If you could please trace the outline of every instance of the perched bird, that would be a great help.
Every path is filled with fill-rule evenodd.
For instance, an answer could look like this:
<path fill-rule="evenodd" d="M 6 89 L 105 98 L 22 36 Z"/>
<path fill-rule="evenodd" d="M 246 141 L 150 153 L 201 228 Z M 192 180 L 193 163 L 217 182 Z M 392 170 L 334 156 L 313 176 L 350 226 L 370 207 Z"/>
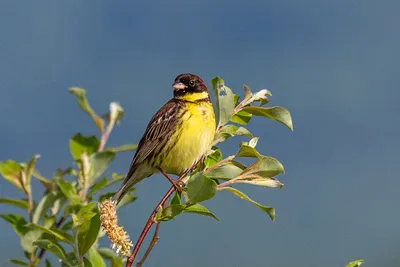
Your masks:
<path fill-rule="evenodd" d="M 214 137 L 216 125 L 214 113 L 207 87 L 199 76 L 192 74 L 180 74 L 176 78 L 172 86 L 174 89 L 173 94 L 173 98 L 169 101 L 157 111 L 150 121 L 140 142 L 131 163 L 130 168 L 124 181 L 120 189 L 113 195 L 113 199 L 117 204 L 131 187 L 145 178 L 150 176 L 155 173 L 161 172 L 177 187 L 176 182 L 167 175 L 170 174 L 181 175 L 190 168 L 209 150 L 212 141 Z"/>

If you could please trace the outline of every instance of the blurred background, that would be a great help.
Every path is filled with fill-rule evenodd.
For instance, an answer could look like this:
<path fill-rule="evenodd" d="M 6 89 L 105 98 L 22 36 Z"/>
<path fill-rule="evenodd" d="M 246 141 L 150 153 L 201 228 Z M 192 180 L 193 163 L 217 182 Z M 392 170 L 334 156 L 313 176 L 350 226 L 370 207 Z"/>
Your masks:
<path fill-rule="evenodd" d="M 98 132 L 89 117 L 82 113 L 67 89 L 73 85 L 85 88 L 93 108 L 100 114 L 107 112 L 109 102 L 118 100 L 125 109 L 125 118 L 111 135 L 109 145 L 137 143 L 153 113 L 173 95 L 171 85 L 176 75 L 185 72 L 195 72 L 208 81 L 219 74 L 233 91 L 242 94 L 242 86 L 246 83 L 254 91 L 266 88 L 272 92 L 271 104 L 285 106 L 292 112 L 295 129 L 293 133 L 283 126 L 265 119 L 255 119 L 248 128 L 259 138 L 258 150 L 279 159 L 285 166 L 286 174 L 279 178 L 286 186 L 281 190 L 246 186 L 240 188 L 261 203 L 275 206 L 277 218 L 274 222 L 252 205 L 224 192 L 204 204 L 220 218 L 219 222 L 203 216 L 185 214 L 161 226 L 161 239 L 144 266 L 190 266 L 309 267 L 314 266 L 337 267 L 359 258 L 365 258 L 365 266 L 400 266 L 399 196 L 400 136 L 399 115 L 400 2 L 363 0 L 223 1 L 4 1 L 0 3 L 0 126 L 0 160 L 13 159 L 26 162 L 35 152 L 41 154 L 37 167 L 44 176 L 51 177 L 56 168 L 72 165 L 67 142 L 75 132 L 90 134 Z M 135 241 L 152 209 L 169 186 L 167 179 L 157 175 L 137 185 L 138 201 L 120 210 L 120 220 Z M 8 259 L 22 257 L 18 236 L 7 223 L 0 219 L 0 266 L 9 266 Z M 119 173 L 127 172 L 133 152 L 120 154 L 109 169 Z M 1 178 L 0 193 L 2 197 L 22 197 L 21 193 Z M 231 146 L 225 146 L 225 156 L 236 151 L 235 139 Z M 0 205 L 1 213 L 15 212 L 12 208 Z M 104 238 L 101 243 L 107 247 L 109 241 Z"/>

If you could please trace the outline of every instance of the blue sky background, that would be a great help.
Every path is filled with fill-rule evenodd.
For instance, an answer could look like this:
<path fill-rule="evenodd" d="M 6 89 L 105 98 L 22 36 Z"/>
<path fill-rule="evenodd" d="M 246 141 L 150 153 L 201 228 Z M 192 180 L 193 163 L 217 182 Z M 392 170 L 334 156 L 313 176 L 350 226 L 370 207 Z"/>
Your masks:
<path fill-rule="evenodd" d="M 271 104 L 286 106 L 292 113 L 295 129 L 293 134 L 283 126 L 264 119 L 254 120 L 249 129 L 260 138 L 258 148 L 262 153 L 276 157 L 285 165 L 286 175 L 279 177 L 285 184 L 284 190 L 250 187 L 240 187 L 259 202 L 277 207 L 277 218 L 275 222 L 250 204 L 223 192 L 205 205 L 219 216 L 220 222 L 196 215 L 183 215 L 161 227 L 161 240 L 146 263 L 147 267 L 158 266 L 192 267 L 215 266 L 284 267 L 343 266 L 352 259 L 365 258 L 365 266 L 391 267 L 400 265 L 399 196 L 399 161 L 400 157 L 399 94 L 400 1 L 349 0 L 236 1 L 13 1 L 0 1 L 0 103 L 0 160 L 13 159 L 24 162 L 34 153 L 42 154 L 37 166 L 43 175 L 50 177 L 56 167 L 66 167 L 72 164 L 68 149 L 68 139 L 77 131 L 87 134 L 95 133 L 96 129 L 88 117 L 81 112 L 67 90 L 71 85 L 87 88 L 90 103 L 100 113 L 107 112 L 109 101 L 119 101 L 126 111 L 125 118 L 112 134 L 109 145 L 138 142 L 151 115 L 172 96 L 171 84 L 176 75 L 183 72 L 197 73 L 208 81 L 215 76 L 220 75 L 234 91 L 242 93 L 242 84 L 248 84 L 253 90 L 267 88 L 272 91 Z M 162 176 L 155 176 L 136 187 L 139 201 L 121 210 L 120 221 L 135 240 L 152 209 L 169 186 Z M 9 266 L 7 258 L 22 258 L 19 239 L 8 224 L 0 220 L 0 266 Z M 132 154 L 126 153 L 118 157 L 110 168 L 117 172 L 127 172 Z M 2 197 L 21 197 L 21 193 L 2 179 L 0 193 Z M 1 213 L 18 212 L 1 204 Z M 225 150 L 227 155 L 237 150 L 234 146 Z"/>

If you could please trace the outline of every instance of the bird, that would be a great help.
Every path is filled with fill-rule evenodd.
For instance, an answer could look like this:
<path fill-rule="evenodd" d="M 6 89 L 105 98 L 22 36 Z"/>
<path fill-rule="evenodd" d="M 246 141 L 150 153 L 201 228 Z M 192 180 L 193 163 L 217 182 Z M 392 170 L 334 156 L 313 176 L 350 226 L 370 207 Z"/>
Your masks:
<path fill-rule="evenodd" d="M 173 90 L 173 97 L 156 112 L 151 119 L 139 143 L 128 172 L 120 188 L 111 199 L 117 204 L 129 190 L 133 186 L 144 179 L 156 173 L 161 173 L 179 190 L 179 185 L 174 179 L 170 178 L 168 174 L 181 175 L 185 173 L 207 153 L 211 147 L 216 128 L 215 116 L 208 89 L 201 78 L 197 74 L 184 73 L 177 76 L 172 84 Z"/>

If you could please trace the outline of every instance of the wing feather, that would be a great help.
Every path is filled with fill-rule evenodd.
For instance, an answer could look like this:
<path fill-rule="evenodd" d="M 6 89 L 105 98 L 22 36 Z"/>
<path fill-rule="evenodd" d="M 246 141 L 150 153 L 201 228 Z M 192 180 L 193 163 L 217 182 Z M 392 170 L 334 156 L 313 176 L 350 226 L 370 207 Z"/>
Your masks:
<path fill-rule="evenodd" d="M 149 158 L 153 156 L 153 153 L 159 153 L 174 133 L 179 121 L 179 116 L 182 115 L 182 109 L 184 105 L 181 100 L 172 99 L 163 106 L 159 110 L 152 118 L 149 123 L 144 134 L 139 143 L 137 148 L 136 153 L 132 160 L 128 174 L 125 179 L 124 183 L 130 178 L 135 170 L 135 167 Z"/>

